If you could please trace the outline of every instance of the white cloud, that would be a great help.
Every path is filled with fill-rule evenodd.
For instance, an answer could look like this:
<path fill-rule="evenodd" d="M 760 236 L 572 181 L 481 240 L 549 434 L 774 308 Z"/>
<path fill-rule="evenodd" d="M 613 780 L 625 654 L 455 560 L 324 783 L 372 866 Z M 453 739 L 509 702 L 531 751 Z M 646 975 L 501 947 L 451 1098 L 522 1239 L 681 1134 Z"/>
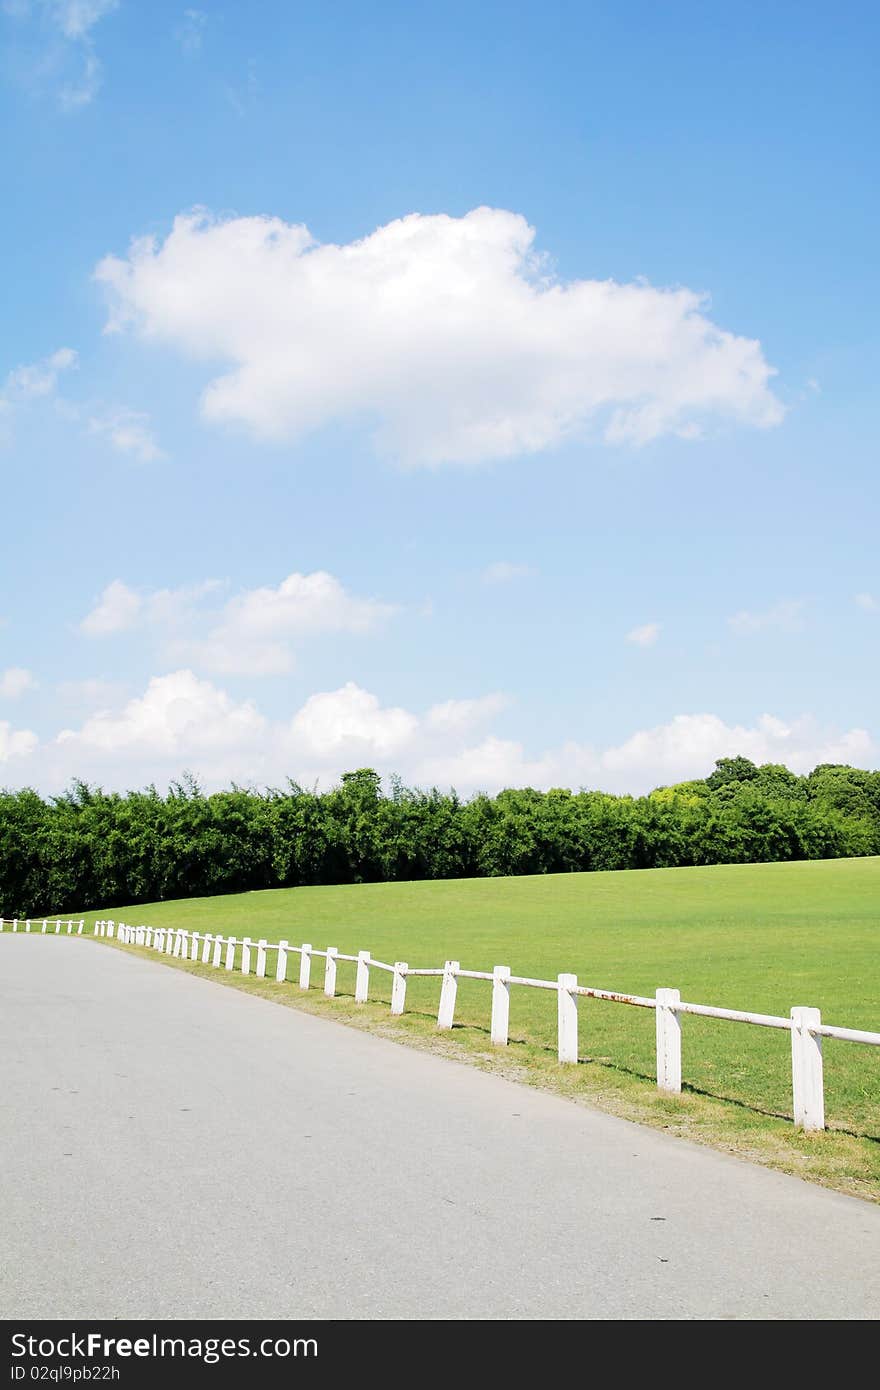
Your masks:
<path fill-rule="evenodd" d="M 201 50 L 204 35 L 208 22 L 208 14 L 192 7 L 184 10 L 180 21 L 174 30 L 174 38 L 183 52 L 188 56 L 192 56 Z"/>
<path fill-rule="evenodd" d="M 454 734 L 462 734 L 481 724 L 489 721 L 509 706 L 510 701 L 508 696 L 500 692 L 495 692 L 482 697 L 469 699 L 452 699 L 434 705 L 427 711 L 426 724 L 431 729 Z"/>
<path fill-rule="evenodd" d="M 339 690 L 312 695 L 295 715 L 289 728 L 289 745 L 292 751 L 310 759 L 354 760 L 359 765 L 366 757 L 384 762 L 405 752 L 416 736 L 420 722 L 416 716 L 399 707 L 383 708 L 376 696 L 349 682 Z"/>
<path fill-rule="evenodd" d="M 34 688 L 36 683 L 32 673 L 28 669 L 17 667 L 10 667 L 0 673 L 0 697 L 8 699 L 17 699 L 28 690 Z"/>
<path fill-rule="evenodd" d="M 151 680 L 143 694 L 102 709 L 38 747 L 36 734 L 0 723 L 0 758 L 18 757 L 21 779 L 56 792 L 74 776 L 116 787 L 168 782 L 189 767 L 210 789 L 235 781 L 280 786 L 288 775 L 305 784 L 332 785 L 343 771 L 371 765 L 385 775 L 398 771 L 410 785 L 456 787 L 462 794 L 528 785 L 540 788 L 586 786 L 614 792 L 640 794 L 657 786 L 710 774 L 717 758 L 741 754 L 757 762 L 780 762 L 799 773 L 827 761 L 873 768 L 880 760 L 880 746 L 865 728 L 832 729 L 805 715 L 787 721 L 765 713 L 750 723 L 731 724 L 710 713 L 683 714 L 604 748 L 568 740 L 531 751 L 521 741 L 501 737 L 491 729 L 475 738 L 477 726 L 490 723 L 509 703 L 501 693 L 438 703 L 421 713 L 381 702 L 377 695 L 353 683 L 310 695 L 290 717 L 271 720 L 250 700 L 237 701 L 211 681 L 185 668 Z"/>
<path fill-rule="evenodd" d="M 117 9 L 119 0 L 6 0 L 5 11 L 15 19 L 25 20 L 36 14 L 40 15 L 50 35 L 50 45 L 31 77 L 40 78 L 73 70 L 74 74 L 63 81 L 58 93 L 59 104 L 64 111 L 74 111 L 88 105 L 98 92 L 102 79 L 102 66 L 95 51 L 92 31 L 100 20 Z"/>
<path fill-rule="evenodd" d="M 764 611 L 754 612 L 742 610 L 728 619 L 728 626 L 739 635 L 751 635 L 766 631 L 798 632 L 804 629 L 804 602 L 799 600 L 781 602 Z"/>
<path fill-rule="evenodd" d="M 133 241 L 127 257 L 107 256 L 95 269 L 110 298 L 109 330 L 134 327 L 147 338 L 211 363 L 225 359 L 231 369 L 208 384 L 201 405 L 207 421 L 244 424 L 260 437 L 293 439 L 338 418 L 362 419 L 375 426 L 378 447 L 411 463 L 471 462 L 537 452 L 598 426 L 608 441 L 642 443 L 665 434 L 687 434 L 708 419 L 726 418 L 761 427 L 779 423 L 784 411 L 768 385 L 773 374 L 757 342 L 720 330 L 706 317 L 704 297 L 686 288 L 661 290 L 642 282 L 558 281 L 533 249 L 534 231 L 521 215 L 482 206 L 462 217 L 411 214 L 347 245 L 318 244 L 306 227 L 269 217 L 213 218 L 201 211 L 180 215 L 164 242 L 148 237 Z"/>
<path fill-rule="evenodd" d="M 357 597 L 347 592 L 338 579 L 323 570 L 309 574 L 291 573 L 277 588 L 261 587 L 236 596 L 226 604 L 219 622 L 196 649 L 208 669 L 224 673 L 268 674 L 287 671 L 292 665 L 290 641 L 321 633 L 368 634 L 395 612 L 393 605 Z"/>
<path fill-rule="evenodd" d="M 880 611 L 880 601 L 870 593 L 865 592 L 855 595 L 855 601 L 856 605 L 865 611 L 870 612 Z"/>
<path fill-rule="evenodd" d="M 184 588 L 137 593 L 118 579 L 112 582 L 79 627 L 88 636 L 106 636 L 140 626 L 153 628 L 160 636 L 165 654 L 177 662 L 185 662 L 215 673 L 257 676 L 286 673 L 294 664 L 293 647 L 307 637 L 330 633 L 370 634 L 396 611 L 396 606 L 350 594 L 336 577 L 322 570 L 307 574 L 291 573 L 276 588 L 265 586 L 237 594 L 219 608 L 205 608 L 203 601 L 223 587 L 215 580 Z"/>
<path fill-rule="evenodd" d="M 846 762 L 869 767 L 880 751 L 867 731 L 856 728 L 844 733 L 824 729 L 806 715 L 789 722 L 763 713 L 752 726 L 729 725 L 714 714 L 678 715 L 666 724 L 636 733 L 620 745 L 601 754 L 600 767 L 619 785 L 638 785 L 643 791 L 655 784 L 708 775 L 716 759 L 740 753 L 756 762 L 782 762 L 795 772 L 805 772 L 821 762 Z"/>
<path fill-rule="evenodd" d="M 15 759 L 25 759 L 31 756 L 37 748 L 39 741 L 37 735 L 29 730 L 15 730 L 8 721 L 0 720 L 0 765 Z"/>
<path fill-rule="evenodd" d="M 44 7 L 65 37 L 71 40 L 82 40 L 88 37 L 91 30 L 100 19 L 117 9 L 119 0 L 43 0 Z"/>
<path fill-rule="evenodd" d="M 79 731 L 62 730 L 57 737 L 57 744 L 81 754 L 87 762 L 91 754 L 128 757 L 140 762 L 156 757 L 182 759 L 181 767 L 204 755 L 227 757 L 256 746 L 265 734 L 267 722 L 250 701 L 237 703 L 209 682 L 198 679 L 191 671 L 182 670 L 151 680 L 143 696 L 128 701 L 119 714 L 103 711 L 88 718 Z"/>
<path fill-rule="evenodd" d="M 120 580 L 113 580 L 104 590 L 95 606 L 79 625 L 82 632 L 87 636 L 98 637 L 110 635 L 129 630 L 134 627 L 142 611 L 143 599 Z"/>
<path fill-rule="evenodd" d="M 117 451 L 134 455 L 140 462 L 151 462 L 166 457 L 153 436 L 148 414 L 123 407 L 114 407 L 101 413 L 93 415 L 88 420 L 88 432 L 105 437 Z"/>
<path fill-rule="evenodd" d="M 626 634 L 626 641 L 642 647 L 646 647 L 654 645 L 658 639 L 662 626 L 658 623 L 649 623 L 634 628 Z"/>
<path fill-rule="evenodd" d="M 534 575 L 536 571 L 530 566 L 523 564 L 518 564 L 505 561 L 498 561 L 490 564 L 483 570 L 482 575 L 484 582 L 491 584 L 501 584 L 510 582 L 519 578 L 525 578 Z"/>
<path fill-rule="evenodd" d="M 56 389 L 60 374 L 76 366 L 78 357 L 75 350 L 64 347 L 35 363 L 22 365 L 9 372 L 0 393 L 0 403 L 9 406 L 23 403 L 53 395 Z"/>

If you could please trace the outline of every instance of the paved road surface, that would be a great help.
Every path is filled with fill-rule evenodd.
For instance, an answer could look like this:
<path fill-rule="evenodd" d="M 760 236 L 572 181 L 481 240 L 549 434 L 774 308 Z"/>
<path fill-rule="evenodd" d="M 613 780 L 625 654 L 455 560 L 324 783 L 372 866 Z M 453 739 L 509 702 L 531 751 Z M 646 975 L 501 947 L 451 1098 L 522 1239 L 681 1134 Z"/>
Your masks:
<path fill-rule="evenodd" d="M 487 1075 L 82 939 L 0 936 L 0 1066 L 2 1070 L 0 1317 L 642 1318 L 865 1318 L 880 1315 L 880 1209 Z"/>

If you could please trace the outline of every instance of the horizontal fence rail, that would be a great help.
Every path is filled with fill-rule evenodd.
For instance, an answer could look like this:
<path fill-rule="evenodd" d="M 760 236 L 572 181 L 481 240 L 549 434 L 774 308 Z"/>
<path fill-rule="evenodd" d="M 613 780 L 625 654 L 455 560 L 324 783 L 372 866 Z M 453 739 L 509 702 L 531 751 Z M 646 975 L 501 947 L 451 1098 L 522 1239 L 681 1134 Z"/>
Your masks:
<path fill-rule="evenodd" d="M 92 934 L 174 957 L 265 979 L 270 954 L 275 952 L 274 980 L 286 983 L 289 956 L 300 956 L 298 988 L 310 990 L 313 957 L 324 959 L 323 993 L 335 997 L 338 961 L 356 964 L 355 1002 L 367 1003 L 371 968 L 391 974 L 391 1014 L 404 1014 L 408 978 L 435 977 L 441 980 L 437 1025 L 441 1030 L 453 1028 L 459 978 L 491 983 L 491 1041 L 505 1047 L 509 1039 L 510 986 L 555 991 L 557 998 L 557 1053 L 560 1064 L 576 1064 L 579 1056 L 578 1003 L 579 997 L 655 1010 L 656 1073 L 658 1090 L 673 1095 L 682 1092 L 682 1016 L 691 1015 L 791 1032 L 793 1121 L 797 1127 L 809 1132 L 825 1130 L 822 1038 L 880 1047 L 880 1033 L 825 1024 L 817 1008 L 795 1006 L 788 1018 L 683 1001 L 677 989 L 658 988 L 653 998 L 581 985 L 575 974 L 563 973 L 554 981 L 512 975 L 509 965 L 498 965 L 490 972 L 462 969 L 458 961 L 446 961 L 442 967 L 411 968 L 406 962 L 389 963 L 374 959 L 368 950 L 346 955 L 332 945 L 320 950 L 305 942 L 301 945 L 171 928 L 136 926 L 103 918 L 94 922 Z M 83 935 L 84 921 L 0 919 L 0 930 Z"/>

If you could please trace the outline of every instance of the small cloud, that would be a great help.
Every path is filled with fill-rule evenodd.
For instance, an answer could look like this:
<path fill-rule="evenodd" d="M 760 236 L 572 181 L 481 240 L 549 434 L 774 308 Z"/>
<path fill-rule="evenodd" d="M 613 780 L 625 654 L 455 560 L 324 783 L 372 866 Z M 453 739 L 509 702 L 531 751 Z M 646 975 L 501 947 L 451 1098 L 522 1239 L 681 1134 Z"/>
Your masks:
<path fill-rule="evenodd" d="M 190 8 L 183 11 L 182 19 L 174 30 L 174 38 L 184 54 L 192 56 L 201 50 L 204 35 L 208 21 L 208 16 L 205 12 Z"/>
<path fill-rule="evenodd" d="M 491 720 L 510 705 L 510 697 L 501 692 L 496 692 L 482 697 L 466 699 L 451 699 L 433 706 L 428 710 L 425 721 L 428 728 L 446 733 L 462 733 Z"/>
<path fill-rule="evenodd" d="M 154 439 L 150 426 L 148 414 L 124 407 L 115 407 L 101 415 L 92 416 L 88 422 L 89 433 L 104 436 L 117 451 L 133 455 L 141 462 L 152 462 L 167 457 Z"/>
<path fill-rule="evenodd" d="M 0 697 L 7 699 L 17 699 L 29 689 L 35 688 L 36 682 L 31 672 L 25 668 L 11 667 L 0 673 Z"/>
<path fill-rule="evenodd" d="M 517 579 L 533 576 L 536 572 L 533 567 L 523 564 L 512 563 L 505 561 L 498 561 L 487 566 L 482 572 L 482 578 L 485 583 L 494 584 L 508 583 Z"/>
<path fill-rule="evenodd" d="M 60 373 L 77 366 L 78 356 L 75 350 L 65 347 L 34 363 L 22 365 L 14 369 L 7 375 L 0 397 L 5 405 L 21 404 L 54 394 Z"/>
<path fill-rule="evenodd" d="M 252 106 L 260 85 L 258 80 L 255 59 L 249 59 L 247 64 L 245 81 L 240 86 L 234 86 L 227 85 L 224 90 L 224 95 L 238 116 L 244 118 Z"/>
<path fill-rule="evenodd" d="M 728 626 L 739 635 L 752 635 L 767 631 L 799 632 L 804 629 L 804 604 L 802 600 L 781 602 L 764 611 L 756 612 L 742 610 L 728 618 Z"/>
<path fill-rule="evenodd" d="M 634 628 L 626 634 L 626 641 L 641 647 L 648 647 L 653 645 L 657 642 L 662 626 L 658 623 L 649 623 Z"/>
<path fill-rule="evenodd" d="M 90 637 L 111 635 L 132 628 L 138 619 L 142 605 L 142 598 L 120 580 L 114 580 L 104 590 L 94 608 L 82 621 L 79 626 L 80 631 Z"/>
<path fill-rule="evenodd" d="M 102 79 L 102 65 L 95 51 L 92 30 L 99 20 L 117 9 L 119 0 L 6 0 L 3 9 L 11 18 L 24 22 L 37 14 L 49 36 L 49 45 L 28 76 L 28 80 L 35 85 L 45 82 L 47 73 L 58 79 L 65 70 L 76 69 L 76 75 L 63 82 L 58 92 L 58 102 L 64 112 L 73 112 L 90 104 L 99 90 Z"/>
<path fill-rule="evenodd" d="M 864 611 L 871 612 L 880 611 L 880 601 L 870 593 L 864 592 L 855 595 L 855 601 L 857 606 Z"/>

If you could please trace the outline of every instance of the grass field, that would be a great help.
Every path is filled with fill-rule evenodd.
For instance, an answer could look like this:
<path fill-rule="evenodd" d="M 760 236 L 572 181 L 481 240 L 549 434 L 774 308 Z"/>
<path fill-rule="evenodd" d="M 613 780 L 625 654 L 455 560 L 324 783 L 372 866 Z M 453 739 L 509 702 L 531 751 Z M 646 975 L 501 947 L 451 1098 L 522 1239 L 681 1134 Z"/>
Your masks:
<path fill-rule="evenodd" d="M 792 1005 L 818 1005 L 826 1022 L 880 1031 L 880 858 L 835 861 L 294 889 L 116 908 L 106 914 L 122 921 L 338 947 L 344 953 L 366 948 L 378 959 L 432 967 L 457 958 L 464 968 L 488 970 L 505 963 L 517 974 L 553 979 L 562 971 L 575 972 L 582 984 L 652 996 L 658 986 L 678 987 L 684 999 L 787 1016 Z M 859 1191 L 880 1179 L 880 1049 L 824 1040 L 828 1128 L 823 1154 L 781 1121 L 791 1113 L 790 1037 L 784 1032 L 691 1017 L 683 1019 L 683 1075 L 689 1092 L 681 1103 L 658 1098 L 649 1085 L 654 1076 L 654 1012 L 591 1000 L 580 1000 L 580 1066 L 575 1077 L 559 1078 L 555 1057 L 555 997 L 547 991 L 512 989 L 508 1063 L 525 1067 L 524 1078 L 570 1090 L 615 1109 L 801 1171 L 805 1154 L 810 1176 L 847 1186 L 834 1177 L 835 1154 Z M 487 982 L 460 981 L 454 1043 L 486 1062 L 491 987 Z M 405 1020 L 393 1026 L 413 1041 L 427 1041 L 437 1006 L 440 982 L 411 980 Z M 290 1001 L 353 1015 L 345 998 L 336 1007 L 319 999 L 324 961 L 313 962 L 314 999 Z M 371 997 L 390 998 L 390 976 L 371 972 Z M 339 964 L 339 993 L 354 995 L 354 966 Z M 363 1016 L 368 1026 L 388 1016 L 370 1008 Z M 298 957 L 290 957 L 289 979 L 298 971 Z"/>

